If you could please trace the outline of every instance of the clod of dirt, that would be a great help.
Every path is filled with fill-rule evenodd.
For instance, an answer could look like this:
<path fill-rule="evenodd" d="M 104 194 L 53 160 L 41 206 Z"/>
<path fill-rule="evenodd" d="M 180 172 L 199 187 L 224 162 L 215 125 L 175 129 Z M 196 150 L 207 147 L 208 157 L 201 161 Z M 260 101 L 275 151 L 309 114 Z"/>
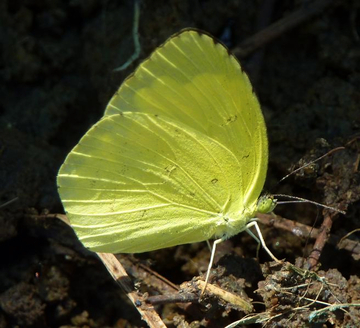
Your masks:
<path fill-rule="evenodd" d="M 13 324 L 18 325 L 34 325 L 44 314 L 45 304 L 43 304 L 36 290 L 35 286 L 24 282 L 20 282 L 20 283 L 10 288 L 0 295 L 0 304 L 4 312 L 14 319 Z"/>

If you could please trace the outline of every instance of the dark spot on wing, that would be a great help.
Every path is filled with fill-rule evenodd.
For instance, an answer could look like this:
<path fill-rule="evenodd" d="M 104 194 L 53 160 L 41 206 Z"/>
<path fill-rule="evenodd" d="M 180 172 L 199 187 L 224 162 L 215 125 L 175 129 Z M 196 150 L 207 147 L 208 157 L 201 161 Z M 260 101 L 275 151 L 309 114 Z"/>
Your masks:
<path fill-rule="evenodd" d="M 221 126 L 225 126 L 236 121 L 237 119 L 237 115 L 233 115 L 235 116 L 230 116 L 230 117 L 226 119 L 226 123 L 222 124 L 221 125 Z"/>
<path fill-rule="evenodd" d="M 228 123 L 231 123 L 236 121 L 237 119 L 237 115 L 236 115 L 229 117 L 227 120 Z"/>
<path fill-rule="evenodd" d="M 169 176 L 174 173 L 174 172 L 177 168 L 176 166 L 172 165 L 167 165 L 169 166 L 165 167 L 165 170 L 168 176 Z"/>

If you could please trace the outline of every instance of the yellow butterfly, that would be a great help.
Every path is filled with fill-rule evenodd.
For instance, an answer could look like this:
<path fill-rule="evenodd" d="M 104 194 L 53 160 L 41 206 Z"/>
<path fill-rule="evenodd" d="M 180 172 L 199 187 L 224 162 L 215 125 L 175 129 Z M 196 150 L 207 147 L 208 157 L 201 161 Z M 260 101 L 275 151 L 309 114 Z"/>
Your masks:
<path fill-rule="evenodd" d="M 93 251 L 113 253 L 139 253 L 182 244 L 198 242 L 215 238 L 209 270 L 212 264 L 216 244 L 245 230 L 258 240 L 248 228 L 255 225 L 263 246 L 274 260 L 279 261 L 266 247 L 254 217 L 256 211 L 271 211 L 277 202 L 270 198 L 259 198 L 265 181 L 268 162 L 268 146 L 265 122 L 257 99 L 247 76 L 242 70 L 238 61 L 224 46 L 205 33 L 187 29 L 173 36 L 157 49 L 124 82 L 108 104 L 103 118 L 89 130 L 67 157 L 59 172 L 57 181 L 61 198 L 71 224 L 83 244 Z"/>

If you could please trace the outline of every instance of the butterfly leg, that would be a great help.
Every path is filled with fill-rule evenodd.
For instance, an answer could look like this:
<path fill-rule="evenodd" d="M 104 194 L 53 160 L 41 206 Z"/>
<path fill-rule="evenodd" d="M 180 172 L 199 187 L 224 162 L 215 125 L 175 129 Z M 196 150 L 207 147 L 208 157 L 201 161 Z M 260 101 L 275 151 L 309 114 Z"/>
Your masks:
<path fill-rule="evenodd" d="M 208 283 L 209 278 L 211 269 L 213 264 L 215 252 L 216 250 L 216 246 L 224 240 L 225 239 L 218 239 L 216 240 L 215 240 L 211 249 L 211 255 L 209 263 L 204 286 L 201 292 L 200 297 L 201 298 L 204 293 L 206 289 L 206 287 Z M 209 246 L 209 242 L 207 240 L 208 244 Z"/>
<path fill-rule="evenodd" d="M 209 241 L 210 240 L 206 240 L 207 245 L 210 251 L 211 254 L 212 248 L 212 247 Z"/>
<path fill-rule="evenodd" d="M 246 225 L 246 229 L 245 230 L 253 237 L 255 237 L 251 231 L 248 229 L 254 226 L 257 232 L 259 238 L 255 238 L 259 243 L 259 239 L 261 244 L 261 245 L 270 256 L 271 258 L 277 262 L 281 263 L 283 261 L 278 260 L 272 253 L 268 248 L 266 245 L 263 237 L 257 222 L 255 221 L 251 221 Z"/>
<path fill-rule="evenodd" d="M 259 253 L 261 245 L 261 241 L 257 237 L 251 230 L 247 229 L 246 230 L 246 231 L 252 238 L 256 240 L 258 245 L 257 246 L 256 256 L 258 260 L 259 258 Z"/>

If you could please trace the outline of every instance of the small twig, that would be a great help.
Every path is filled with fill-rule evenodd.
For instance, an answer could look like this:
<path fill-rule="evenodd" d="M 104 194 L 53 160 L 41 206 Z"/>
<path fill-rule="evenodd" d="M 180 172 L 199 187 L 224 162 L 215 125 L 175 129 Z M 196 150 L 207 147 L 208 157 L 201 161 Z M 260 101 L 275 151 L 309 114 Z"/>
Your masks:
<path fill-rule="evenodd" d="M 4 207 L 18 200 L 18 197 L 16 197 L 0 205 L 0 208 Z"/>
<path fill-rule="evenodd" d="M 319 235 L 319 229 L 311 227 L 307 225 L 283 218 L 278 215 L 274 216 L 273 214 L 266 214 L 258 213 L 257 216 L 261 223 L 267 226 L 274 227 L 278 229 L 283 231 L 287 231 L 301 238 L 306 239 L 304 238 L 316 239 Z M 340 244 L 339 240 L 341 240 L 341 244 L 339 248 L 349 251 L 353 256 L 360 256 L 360 246 L 359 242 L 346 238 L 347 239 L 341 238 L 333 235 L 328 239 L 329 244 L 336 246 Z"/>
<path fill-rule="evenodd" d="M 259 48 L 270 42 L 284 33 L 292 29 L 307 20 L 318 14 L 323 13 L 326 7 L 330 6 L 335 0 L 318 0 L 307 6 L 304 6 L 300 9 L 290 14 L 274 23 L 263 30 L 242 42 L 238 47 L 232 49 L 232 52 L 238 57 L 242 58 L 247 56 L 254 51 Z"/>
<path fill-rule="evenodd" d="M 319 317 L 325 313 L 323 312 L 332 312 L 337 310 L 340 309 L 352 307 L 360 307 L 360 303 L 347 303 L 343 304 L 336 304 L 330 305 L 326 307 L 319 310 L 312 311 L 310 315 L 309 316 L 309 322 L 311 322 L 318 318 Z"/>
<path fill-rule="evenodd" d="M 251 81 L 256 85 L 256 81 L 258 80 L 260 73 L 264 55 L 266 49 L 263 47 L 253 54 L 246 64 L 246 69 L 251 77 Z M 260 31 L 267 27 L 270 24 L 275 0 L 266 0 L 261 2 L 259 13 L 256 24 L 256 31 Z"/>
<path fill-rule="evenodd" d="M 333 222 L 333 217 L 338 213 L 331 213 L 331 215 L 328 211 L 325 215 L 323 222 L 319 230 L 319 233 L 317 237 L 312 250 L 307 260 L 307 264 L 306 265 L 308 270 L 312 270 L 318 263 L 323 249 L 325 245 L 329 238 L 331 229 Z"/>
<path fill-rule="evenodd" d="M 199 299 L 199 294 L 193 289 L 187 290 L 181 289 L 179 292 L 179 287 L 161 275 L 142 263 L 134 257 L 126 255 L 117 255 L 117 257 L 121 256 L 120 260 L 122 264 L 126 269 L 126 270 L 135 280 L 142 281 L 147 286 L 151 287 L 151 289 L 155 290 L 161 295 L 149 296 L 145 301 L 155 305 L 155 304 L 178 303 L 177 305 L 182 311 L 187 312 L 189 307 L 192 314 L 200 316 L 202 315 L 200 308 L 192 307 L 191 306 L 192 303 L 197 303 Z"/>
<path fill-rule="evenodd" d="M 160 281 L 165 285 L 167 286 L 167 289 L 177 291 L 179 290 L 179 287 L 175 284 L 170 281 L 163 276 L 158 273 L 147 266 L 143 265 L 144 264 L 139 263 L 139 267 L 151 274 L 151 276 L 155 277 L 158 281 Z"/>
<path fill-rule="evenodd" d="M 271 315 L 270 310 L 269 312 L 265 312 L 253 314 L 249 314 L 244 317 L 243 318 L 228 325 L 224 328 L 233 328 L 237 327 L 241 325 L 260 324 L 260 323 L 264 324 L 262 326 L 264 327 L 268 321 L 272 318 Z"/>
<path fill-rule="evenodd" d="M 162 294 L 171 294 L 175 293 L 179 291 L 179 287 L 158 273 L 142 263 L 137 259 L 131 256 L 120 254 L 116 256 L 118 259 L 126 269 L 129 274 L 137 280 L 143 281 L 146 285 L 150 286 L 155 289 Z"/>
<path fill-rule="evenodd" d="M 301 238 L 304 238 L 308 237 L 312 239 L 316 238 L 318 235 L 318 229 L 310 227 L 304 224 L 295 221 L 289 220 L 278 215 L 257 213 L 257 217 L 260 223 L 270 227 L 274 227 L 281 230 L 287 231 Z"/>
<path fill-rule="evenodd" d="M 133 290 L 130 278 L 121 264 L 113 254 L 105 253 L 97 253 L 97 254 L 113 278 L 121 287 L 126 293 L 128 297 L 134 305 L 140 314 L 143 320 L 145 320 L 150 328 L 167 328 L 163 322 L 160 317 L 155 310 L 152 305 L 148 304 L 140 306 L 144 304 L 144 300 Z"/>
<path fill-rule="evenodd" d="M 353 173 L 354 173 L 358 172 L 359 168 L 360 160 L 360 154 L 358 153 L 357 157 L 354 164 Z M 346 143 L 347 148 L 348 147 L 352 144 L 356 142 L 360 139 L 360 135 L 356 135 L 356 136 L 352 138 L 349 142 Z M 355 146 L 359 146 L 358 145 L 357 142 Z M 358 152 L 359 150 L 359 148 L 357 147 Z"/>
<path fill-rule="evenodd" d="M 133 54 L 129 58 L 123 65 L 119 67 L 114 69 L 113 71 L 116 72 L 124 70 L 132 64 L 139 56 L 141 51 L 141 47 L 139 39 L 138 28 L 139 24 L 140 10 L 139 0 L 135 0 L 134 3 L 134 10 L 133 33 L 134 47 L 135 49 Z"/>
<path fill-rule="evenodd" d="M 142 306 L 145 302 L 132 287 L 132 282 L 130 278 L 121 264 L 115 256 L 115 255 L 108 253 L 96 253 L 107 269 L 110 274 L 113 278 L 120 286 L 125 292 L 140 314 L 142 319 L 146 321 L 150 328 L 167 328 L 160 317 L 155 310 L 152 305 L 147 304 L 144 306 Z M 37 215 L 36 218 L 55 218 L 59 219 L 70 226 L 70 224 L 65 214 L 46 214 L 44 215 Z"/>
<path fill-rule="evenodd" d="M 348 233 L 344 236 L 342 237 L 338 243 L 338 246 L 347 240 L 347 238 L 356 232 L 359 232 L 360 230 L 360 228 L 356 228 L 358 229 L 355 229 Z"/>
<path fill-rule="evenodd" d="M 207 284 L 206 285 L 206 293 L 209 293 L 215 295 L 226 302 L 242 309 L 245 313 L 249 313 L 253 311 L 253 306 L 251 302 L 247 299 L 245 299 L 233 293 L 227 291 L 217 286 L 216 286 L 209 283 Z M 197 285 L 200 290 L 204 290 L 205 284 L 205 282 L 201 280 L 197 280 Z"/>
<path fill-rule="evenodd" d="M 173 294 L 160 295 L 150 296 L 145 300 L 148 302 L 152 304 L 153 305 L 165 304 L 180 303 L 198 303 L 199 299 L 199 295 L 198 294 L 190 293 L 171 293 Z"/>

